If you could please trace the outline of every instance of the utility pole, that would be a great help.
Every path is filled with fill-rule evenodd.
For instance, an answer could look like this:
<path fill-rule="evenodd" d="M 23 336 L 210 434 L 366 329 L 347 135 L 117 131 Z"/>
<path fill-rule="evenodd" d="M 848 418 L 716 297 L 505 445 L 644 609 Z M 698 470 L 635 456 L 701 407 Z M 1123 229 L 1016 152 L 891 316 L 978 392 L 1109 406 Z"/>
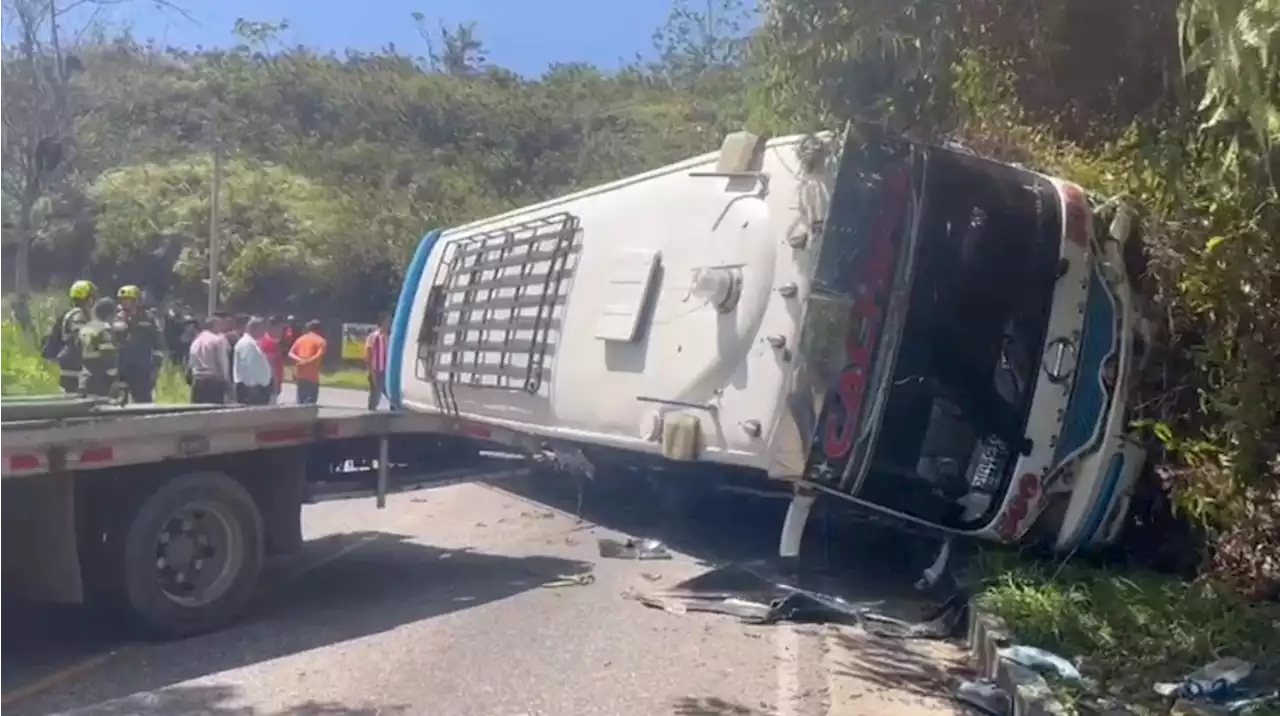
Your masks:
<path fill-rule="evenodd" d="M 215 140 L 213 154 L 213 174 L 211 207 L 209 227 L 209 264 L 207 310 L 207 316 L 213 316 L 218 309 L 220 268 L 219 259 L 221 238 L 220 233 L 221 214 L 220 203 L 220 195 L 223 178 L 223 167 L 222 146 L 220 140 Z"/>

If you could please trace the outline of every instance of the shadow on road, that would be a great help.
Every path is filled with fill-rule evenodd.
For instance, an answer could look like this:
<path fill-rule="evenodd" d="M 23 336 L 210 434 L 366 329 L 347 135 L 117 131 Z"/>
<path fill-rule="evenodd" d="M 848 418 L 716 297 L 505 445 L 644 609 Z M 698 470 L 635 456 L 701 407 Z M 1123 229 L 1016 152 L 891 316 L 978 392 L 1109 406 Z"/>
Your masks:
<path fill-rule="evenodd" d="M 636 537 L 660 539 L 672 548 L 711 565 L 752 562 L 766 572 L 807 588 L 837 593 L 851 601 L 883 600 L 894 616 L 917 618 L 921 595 L 912 587 L 923 569 L 930 564 L 939 543 L 868 521 L 833 500 L 819 500 L 808 525 L 799 561 L 788 565 L 777 559 L 778 540 L 788 501 L 723 492 L 700 500 L 694 506 L 676 503 L 638 478 L 634 480 L 582 481 L 581 518 Z M 492 487 L 574 514 L 579 503 L 578 481 L 572 477 L 559 480 L 540 475 L 495 483 Z M 904 611 L 895 606 L 913 605 Z"/>
<path fill-rule="evenodd" d="M 936 698 L 941 694 L 948 694 L 959 678 L 972 678 L 972 670 L 956 659 L 954 650 L 947 650 L 934 641 L 884 639 L 863 632 L 845 631 L 836 636 L 840 653 L 846 656 L 835 663 L 836 676 L 850 678 L 869 686 L 924 698 Z"/>
<path fill-rule="evenodd" d="M 375 532 L 333 535 L 307 543 L 307 554 L 334 554 L 347 548 L 351 551 L 313 571 L 296 572 L 298 559 L 274 567 L 249 613 L 239 623 L 219 632 L 176 642 L 144 645 L 105 663 L 89 683 L 63 686 L 44 696 L 5 705 L 7 714 L 61 711 L 159 689 L 188 680 L 393 629 L 398 626 L 507 598 L 588 567 L 584 564 L 552 557 L 509 557 L 462 550 L 447 550 L 410 542 L 406 536 Z M 9 666 L 49 658 L 57 652 L 79 654 L 101 652 L 119 645 L 126 631 L 116 622 L 104 620 L 99 613 L 58 611 L 44 617 L 59 619 L 42 629 L 36 623 L 23 630 L 41 637 L 25 644 L 6 629 L 3 658 L 5 691 L 20 687 L 22 677 Z M 126 709 L 118 713 L 254 713 L 241 710 L 150 708 L 151 712 Z M 366 712 L 309 704 L 286 714 L 358 714 Z M 168 698 L 212 699 L 215 694 L 174 689 Z M 14 622 L 6 616 L 6 628 Z"/>

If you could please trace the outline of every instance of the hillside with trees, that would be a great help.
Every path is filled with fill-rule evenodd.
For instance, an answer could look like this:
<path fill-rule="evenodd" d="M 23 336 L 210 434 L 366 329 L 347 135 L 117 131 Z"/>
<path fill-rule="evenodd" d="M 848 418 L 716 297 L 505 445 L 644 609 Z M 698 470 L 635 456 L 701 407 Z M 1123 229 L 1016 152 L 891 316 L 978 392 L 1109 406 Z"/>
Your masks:
<path fill-rule="evenodd" d="M 213 152 L 219 148 L 226 158 L 223 204 L 225 303 L 238 309 L 280 311 L 307 304 L 312 312 L 339 307 L 347 319 L 367 318 L 390 304 L 404 263 L 425 230 L 498 212 L 623 176 L 705 150 L 728 128 L 742 126 L 745 109 L 723 101 L 727 88 L 709 67 L 686 70 L 673 36 L 667 60 L 610 73 L 579 65 L 554 66 L 532 80 L 484 62 L 484 47 L 473 25 L 427 30 L 423 34 L 439 54 L 417 58 L 390 47 L 379 53 L 322 54 L 306 47 L 277 47 L 274 39 L 282 26 L 241 20 L 235 29 L 243 44 L 225 51 L 192 52 L 159 47 L 125 36 L 105 38 L 63 51 L 76 61 L 62 101 L 72 109 L 61 166 L 33 203 L 32 279 L 36 287 L 88 275 L 102 283 L 138 282 L 158 298 L 178 298 L 197 304 L 204 290 Z M 24 168 L 9 156 L 32 152 L 26 144 L 8 141 L 21 111 L 40 102 L 22 100 L 22 59 L 5 49 L 5 219 L 20 225 Z"/>
<path fill-rule="evenodd" d="M 696 11 L 680 3 L 656 35 L 657 59 L 612 72 L 584 65 L 553 66 L 530 78 L 487 63 L 481 26 L 433 27 L 420 15 L 424 51 L 334 52 L 278 45 L 278 25 L 243 20 L 235 27 L 242 44 L 227 50 L 183 51 L 101 31 L 82 33 L 73 46 L 31 7 L 49 7 L 39 0 L 8 0 L 30 37 L 4 47 L 5 266 L 30 243 L 32 285 L 60 285 L 85 274 L 105 285 L 140 282 L 156 296 L 200 303 L 207 267 L 209 197 L 216 150 L 224 155 L 225 302 L 236 309 L 283 312 L 304 305 L 356 321 L 390 305 L 404 263 L 421 233 L 644 170 L 715 147 L 725 132 L 744 126 L 772 134 L 835 127 L 850 119 L 874 122 L 925 140 L 957 139 L 982 153 L 1070 177 L 1105 196 L 1126 195 L 1144 208 L 1152 310 L 1161 325 L 1162 349 L 1145 381 L 1141 416 L 1167 457 L 1158 477 L 1184 521 L 1165 523 L 1163 498 L 1144 501 L 1138 520 L 1177 563 L 1204 568 L 1253 596 L 1280 595 L 1280 219 L 1280 3 L 1275 0 L 1079 0 L 1051 3 L 986 0 L 774 0 L 756 17 L 735 0 Z"/>

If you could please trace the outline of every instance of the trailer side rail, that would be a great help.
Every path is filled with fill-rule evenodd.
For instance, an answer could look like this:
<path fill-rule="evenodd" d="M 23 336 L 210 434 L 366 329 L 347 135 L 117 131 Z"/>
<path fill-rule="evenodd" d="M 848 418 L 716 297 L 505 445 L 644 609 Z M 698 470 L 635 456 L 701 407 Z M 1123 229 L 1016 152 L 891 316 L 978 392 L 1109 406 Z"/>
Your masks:
<path fill-rule="evenodd" d="M 439 414 L 332 409 L 313 406 L 276 406 L 268 407 L 244 407 L 152 415 L 99 415 L 91 418 L 57 421 L 27 421 L 4 424 L 2 478 L 31 477 L 54 472 L 91 470 L 306 444 L 311 442 L 377 436 L 385 442 L 391 435 L 415 433 L 453 435 L 473 438 L 529 453 L 538 452 L 541 443 L 532 436 Z"/>

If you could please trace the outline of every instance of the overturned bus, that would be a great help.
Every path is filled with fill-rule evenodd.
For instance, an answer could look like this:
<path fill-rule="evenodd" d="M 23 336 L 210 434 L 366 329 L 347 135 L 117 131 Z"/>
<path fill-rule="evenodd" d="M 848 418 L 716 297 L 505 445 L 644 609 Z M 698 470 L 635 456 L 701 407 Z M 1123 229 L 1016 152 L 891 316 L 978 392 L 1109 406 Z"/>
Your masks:
<path fill-rule="evenodd" d="M 1125 244 L 1140 241 L 1132 212 L 1120 204 L 1102 212 L 1075 183 L 957 151 L 849 128 L 843 135 L 804 135 L 765 140 L 744 132 L 729 135 L 720 151 L 425 237 L 408 269 L 393 324 L 388 392 L 393 404 L 407 410 L 449 414 L 539 436 L 555 451 L 579 451 L 594 463 L 644 465 L 690 479 L 756 476 L 795 483 L 779 551 L 794 555 L 814 497 L 827 495 L 913 526 L 947 535 L 1013 542 L 1044 538 L 1061 552 L 1093 547 L 1115 540 L 1146 453 L 1129 428 L 1130 393 L 1142 349 L 1136 279 L 1125 263 Z"/>

